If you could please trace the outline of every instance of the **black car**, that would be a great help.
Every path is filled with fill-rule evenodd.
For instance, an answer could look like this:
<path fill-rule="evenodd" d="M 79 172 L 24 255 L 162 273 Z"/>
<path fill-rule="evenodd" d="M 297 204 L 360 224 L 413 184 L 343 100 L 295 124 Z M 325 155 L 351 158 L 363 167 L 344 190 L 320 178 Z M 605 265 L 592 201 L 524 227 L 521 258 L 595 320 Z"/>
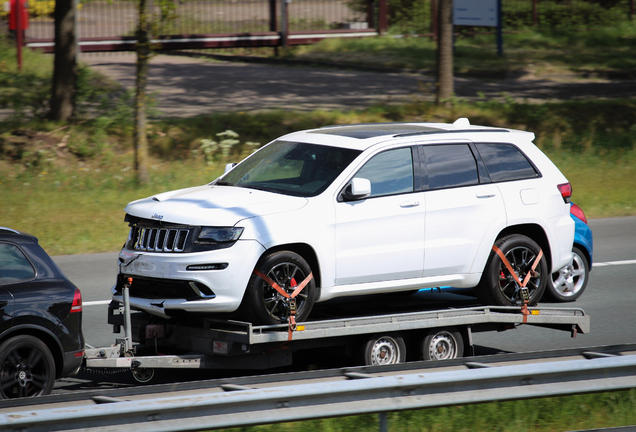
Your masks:
<path fill-rule="evenodd" d="M 83 362 L 84 338 L 81 330 L 82 312 L 82 299 L 80 290 L 70 282 L 39 244 L 34 236 L 0 226 L 0 399 L 37 396 L 50 394 L 56 379 L 76 374 Z"/>

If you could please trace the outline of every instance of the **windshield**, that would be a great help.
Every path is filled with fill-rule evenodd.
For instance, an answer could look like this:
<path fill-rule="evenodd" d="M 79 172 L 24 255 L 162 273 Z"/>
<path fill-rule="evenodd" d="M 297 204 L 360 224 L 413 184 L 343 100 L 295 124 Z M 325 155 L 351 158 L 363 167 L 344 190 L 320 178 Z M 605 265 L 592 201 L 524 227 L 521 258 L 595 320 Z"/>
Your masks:
<path fill-rule="evenodd" d="M 356 150 L 320 145 L 282 141 L 275 141 L 261 149 L 231 171 L 215 184 L 220 185 L 228 185 L 258 189 L 290 195 L 307 197 L 317 195 L 324 191 L 335 179 L 361 152 Z"/>

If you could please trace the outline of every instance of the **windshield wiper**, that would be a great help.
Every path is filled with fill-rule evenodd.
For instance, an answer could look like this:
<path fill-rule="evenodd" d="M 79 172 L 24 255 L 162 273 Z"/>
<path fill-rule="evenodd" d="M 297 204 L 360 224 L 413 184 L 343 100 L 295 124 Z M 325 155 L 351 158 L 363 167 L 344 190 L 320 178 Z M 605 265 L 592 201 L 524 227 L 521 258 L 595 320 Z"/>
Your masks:
<path fill-rule="evenodd" d="M 214 183 L 214 185 L 223 186 L 235 186 L 235 184 L 227 181 L 222 181 L 222 180 Z"/>

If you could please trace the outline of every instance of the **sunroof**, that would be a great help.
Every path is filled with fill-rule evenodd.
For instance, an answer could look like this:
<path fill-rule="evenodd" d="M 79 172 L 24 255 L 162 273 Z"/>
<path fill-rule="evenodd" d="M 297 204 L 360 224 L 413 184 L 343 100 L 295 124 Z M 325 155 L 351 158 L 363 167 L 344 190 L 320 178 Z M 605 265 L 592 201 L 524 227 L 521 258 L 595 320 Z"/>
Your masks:
<path fill-rule="evenodd" d="M 392 135 L 412 133 L 420 133 L 441 131 L 441 129 L 418 125 L 394 123 L 388 123 L 384 124 L 365 124 L 346 126 L 338 126 L 322 128 L 309 133 L 336 135 L 341 136 L 359 139 L 363 139 L 386 135 Z"/>

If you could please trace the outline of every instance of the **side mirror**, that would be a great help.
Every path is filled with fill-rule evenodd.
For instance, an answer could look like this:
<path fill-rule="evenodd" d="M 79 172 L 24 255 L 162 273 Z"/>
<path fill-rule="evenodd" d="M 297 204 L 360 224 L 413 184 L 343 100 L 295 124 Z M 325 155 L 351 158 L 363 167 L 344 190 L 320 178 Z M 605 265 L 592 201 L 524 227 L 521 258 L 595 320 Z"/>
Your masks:
<path fill-rule="evenodd" d="M 343 199 L 346 201 L 360 200 L 368 197 L 371 193 L 371 184 L 370 180 L 363 178 L 353 178 L 350 183 L 346 188 L 343 194 Z"/>
<path fill-rule="evenodd" d="M 237 163 L 228 163 L 225 167 L 224 173 L 226 173 L 232 170 L 235 165 L 236 167 Z"/>

